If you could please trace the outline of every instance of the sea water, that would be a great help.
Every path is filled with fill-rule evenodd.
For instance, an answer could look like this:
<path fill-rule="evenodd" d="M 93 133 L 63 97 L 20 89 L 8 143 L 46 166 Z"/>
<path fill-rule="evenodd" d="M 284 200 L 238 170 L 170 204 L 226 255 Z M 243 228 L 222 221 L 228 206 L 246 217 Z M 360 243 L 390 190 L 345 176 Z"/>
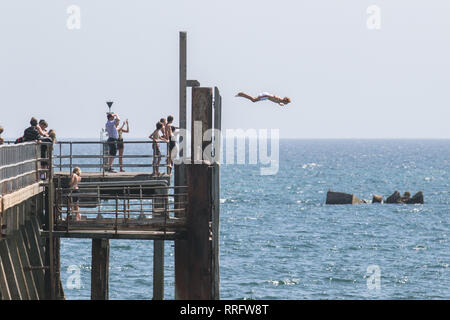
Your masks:
<path fill-rule="evenodd" d="M 450 299 L 450 140 L 280 140 L 280 166 L 277 175 L 261 176 L 258 165 L 223 164 L 221 168 L 220 261 L 220 298 L 225 299 Z M 153 241 L 110 240 L 110 299 L 152 299 Z M 90 299 L 91 240 L 82 239 L 62 239 L 61 244 L 61 278 L 67 299 Z M 351 193 L 370 202 L 373 194 L 388 196 L 396 190 L 413 194 L 420 190 L 424 192 L 425 205 L 362 204 L 358 205 L 325 205 L 327 190 Z M 174 250 L 172 241 L 165 241 L 165 299 L 174 299 Z M 125 152 L 136 152 L 129 147 Z"/>

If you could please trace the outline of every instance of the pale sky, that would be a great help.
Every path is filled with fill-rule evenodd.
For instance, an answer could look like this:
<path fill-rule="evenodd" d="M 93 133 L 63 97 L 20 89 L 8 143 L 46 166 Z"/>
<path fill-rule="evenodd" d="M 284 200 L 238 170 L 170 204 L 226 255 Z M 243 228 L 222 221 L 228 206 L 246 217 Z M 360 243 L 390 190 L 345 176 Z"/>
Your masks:
<path fill-rule="evenodd" d="M 223 96 L 223 128 L 280 129 L 281 138 L 450 138 L 450 44 L 450 0 L 309 0 L 248 1 L 240 0 L 214 1 L 84 0 L 1 0 L 0 8 L 0 123 L 5 129 L 5 138 L 16 138 L 22 135 L 32 116 L 46 119 L 59 137 L 97 138 L 105 122 L 106 100 L 114 100 L 113 110 L 129 120 L 131 128 L 128 138 L 146 138 L 159 118 L 172 114 L 178 119 L 178 47 L 179 31 L 188 31 L 188 79 L 196 79 L 204 86 L 218 86 Z M 254 95 L 264 91 L 291 98 L 293 102 L 284 109 L 268 101 L 255 103 L 233 96 L 241 90 Z M 67 29 L 67 7 L 77 5 L 81 11 L 81 29 Z M 375 4 L 381 10 L 379 31 L 367 28 L 367 7 Z"/>

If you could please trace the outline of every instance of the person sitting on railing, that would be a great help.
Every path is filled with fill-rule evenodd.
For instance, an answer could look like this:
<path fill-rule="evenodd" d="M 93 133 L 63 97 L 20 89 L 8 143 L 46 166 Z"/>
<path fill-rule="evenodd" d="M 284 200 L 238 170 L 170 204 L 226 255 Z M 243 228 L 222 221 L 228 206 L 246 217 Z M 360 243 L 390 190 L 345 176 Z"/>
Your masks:
<path fill-rule="evenodd" d="M 149 138 L 153 140 L 153 174 L 158 176 L 160 175 L 159 168 L 160 163 L 161 159 L 161 154 L 158 141 L 163 141 L 168 142 L 168 140 L 162 136 L 160 134 L 161 129 L 162 131 L 163 125 L 160 121 L 156 123 L 156 128 L 153 132 L 149 137 Z"/>
<path fill-rule="evenodd" d="M 108 142 L 109 151 L 108 168 L 107 166 L 106 171 L 111 172 L 117 172 L 112 169 L 112 165 L 115 157 L 117 153 L 117 142 L 119 137 L 117 129 L 115 124 L 115 120 L 118 116 L 116 114 L 112 113 L 108 113 L 107 116 L 107 121 L 105 127 L 108 137 L 107 144 Z"/>
<path fill-rule="evenodd" d="M 122 133 L 129 133 L 129 126 L 128 119 L 125 120 L 120 128 L 118 127 L 120 123 L 120 120 L 118 116 L 115 121 L 117 130 L 118 132 L 118 136 L 119 136 L 117 144 L 117 148 L 119 152 L 119 160 L 120 172 L 125 172 L 125 170 L 123 170 L 123 161 L 124 145 L 123 140 Z M 126 125 L 126 129 L 124 129 L 125 123 Z"/>
<path fill-rule="evenodd" d="M 69 183 L 69 188 L 71 189 L 72 203 L 72 212 L 76 212 L 76 221 L 80 221 L 81 220 L 81 216 L 79 212 L 79 197 L 76 195 L 81 192 L 80 191 L 78 185 L 78 184 L 81 180 L 81 170 L 79 167 L 75 167 L 73 170 L 70 182 Z"/>

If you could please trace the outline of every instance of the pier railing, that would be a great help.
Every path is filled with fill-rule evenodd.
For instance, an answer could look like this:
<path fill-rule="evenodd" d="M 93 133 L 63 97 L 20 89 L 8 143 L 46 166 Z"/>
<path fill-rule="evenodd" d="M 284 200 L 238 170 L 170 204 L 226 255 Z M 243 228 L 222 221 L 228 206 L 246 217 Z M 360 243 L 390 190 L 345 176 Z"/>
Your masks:
<path fill-rule="evenodd" d="M 118 172 L 119 164 L 119 150 L 115 156 L 109 156 L 109 147 L 110 143 L 106 141 L 58 141 L 54 148 L 53 159 L 53 166 L 55 170 L 64 171 L 62 170 L 67 169 L 71 172 L 73 168 L 78 167 L 87 171 L 99 171 L 104 173 L 107 170 L 109 158 L 114 158 L 113 166 Z M 123 162 L 122 166 L 125 170 L 130 167 L 133 172 L 138 168 L 154 168 L 153 141 L 141 141 L 123 141 L 124 147 L 124 153 L 121 157 Z M 161 161 L 157 168 L 168 168 L 167 160 L 168 154 L 167 142 L 158 142 L 161 153 Z"/>
<path fill-rule="evenodd" d="M 50 149 L 51 143 L 39 142 L 29 142 L 25 143 L 0 145 L 0 194 L 5 194 L 13 192 L 45 179 L 48 177 L 47 172 L 49 169 L 49 159 L 51 159 Z"/>
<path fill-rule="evenodd" d="M 111 230 L 116 233 L 122 231 L 176 231 L 185 223 L 187 191 L 186 187 L 178 187 L 162 186 L 161 182 L 149 181 L 121 181 L 116 184 L 110 182 L 80 183 L 77 193 L 72 189 L 55 186 L 55 229 L 62 231 L 84 230 L 85 232 L 97 230 Z M 79 219 L 76 218 L 79 213 Z"/>

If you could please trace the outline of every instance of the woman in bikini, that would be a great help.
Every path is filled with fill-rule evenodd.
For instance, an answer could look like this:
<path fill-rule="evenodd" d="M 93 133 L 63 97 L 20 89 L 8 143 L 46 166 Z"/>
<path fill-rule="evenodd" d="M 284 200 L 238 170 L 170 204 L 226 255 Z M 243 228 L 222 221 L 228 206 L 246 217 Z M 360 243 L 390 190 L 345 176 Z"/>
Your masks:
<path fill-rule="evenodd" d="M 286 97 L 282 98 L 272 94 L 265 92 L 260 93 L 257 97 L 254 97 L 243 92 L 239 92 L 236 96 L 237 97 L 242 97 L 251 100 L 252 102 L 256 102 L 265 100 L 269 100 L 280 105 L 280 106 L 284 106 L 291 102 L 290 98 Z"/>
<path fill-rule="evenodd" d="M 176 127 L 172 126 L 173 118 L 170 114 L 167 118 L 167 123 L 165 129 L 165 137 L 169 142 L 168 149 L 169 147 L 168 154 L 167 162 L 168 168 L 168 174 L 170 175 L 173 167 L 172 154 L 176 155 L 177 152 L 173 152 L 173 150 L 176 146 L 176 142 L 174 132 L 176 129 Z"/>

